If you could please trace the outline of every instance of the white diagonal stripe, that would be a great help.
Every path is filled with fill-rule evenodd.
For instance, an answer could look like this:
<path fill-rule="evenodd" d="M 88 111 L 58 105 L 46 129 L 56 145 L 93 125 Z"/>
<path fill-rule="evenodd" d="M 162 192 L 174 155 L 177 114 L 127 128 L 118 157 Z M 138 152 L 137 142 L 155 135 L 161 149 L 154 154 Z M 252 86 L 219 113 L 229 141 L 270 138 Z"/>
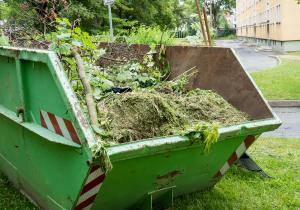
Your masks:
<path fill-rule="evenodd" d="M 242 142 L 242 143 L 236 150 L 237 157 L 239 158 L 243 155 L 246 150 L 246 147 L 244 142 Z"/>
<path fill-rule="evenodd" d="M 89 191 L 82 195 L 80 197 L 78 200 L 77 205 L 81 204 L 83 202 L 94 195 L 97 194 L 102 184 L 101 182 L 100 184 L 93 188 Z"/>
<path fill-rule="evenodd" d="M 93 203 L 88 206 L 82 209 L 83 210 L 90 210 L 93 204 Z"/>
<path fill-rule="evenodd" d="M 103 171 L 102 173 L 101 168 L 98 169 L 94 171 L 94 172 L 90 174 L 85 184 L 86 185 L 92 181 L 96 178 L 103 174 Z"/>
<path fill-rule="evenodd" d="M 230 167 L 227 161 L 226 162 L 222 168 L 221 167 L 220 172 L 222 175 L 223 176 Z"/>
<path fill-rule="evenodd" d="M 62 118 L 55 115 L 54 115 L 62 132 L 63 136 L 68 139 L 72 141 L 72 139 L 67 128 L 63 119 Z"/>
<path fill-rule="evenodd" d="M 47 126 L 49 128 L 47 129 L 53 132 L 56 133 L 54 128 L 49 117 L 47 112 L 42 110 L 40 110 Z"/>

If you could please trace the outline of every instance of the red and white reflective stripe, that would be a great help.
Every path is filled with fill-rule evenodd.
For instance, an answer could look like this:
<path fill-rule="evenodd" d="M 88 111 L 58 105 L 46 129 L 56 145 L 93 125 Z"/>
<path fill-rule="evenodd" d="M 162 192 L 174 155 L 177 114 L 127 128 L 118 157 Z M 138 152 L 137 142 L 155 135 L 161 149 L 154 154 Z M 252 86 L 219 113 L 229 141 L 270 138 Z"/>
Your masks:
<path fill-rule="evenodd" d="M 43 127 L 47 129 L 72 141 L 80 145 L 81 145 L 81 143 L 79 139 L 74 126 L 72 122 L 70 121 L 57 116 L 45 111 L 41 110 L 40 109 L 41 123 L 42 127 Z"/>
<path fill-rule="evenodd" d="M 214 177 L 215 178 L 217 178 L 223 176 L 232 165 L 238 160 L 255 140 L 255 137 L 253 136 L 248 136 L 235 151 L 226 162 L 223 166 L 217 173 Z"/>
<path fill-rule="evenodd" d="M 77 202 L 77 204 L 75 208 L 75 210 L 90 210 L 102 184 L 105 178 L 105 173 L 103 173 L 99 166 L 93 166 L 92 170 L 90 172 L 82 191 Z"/>

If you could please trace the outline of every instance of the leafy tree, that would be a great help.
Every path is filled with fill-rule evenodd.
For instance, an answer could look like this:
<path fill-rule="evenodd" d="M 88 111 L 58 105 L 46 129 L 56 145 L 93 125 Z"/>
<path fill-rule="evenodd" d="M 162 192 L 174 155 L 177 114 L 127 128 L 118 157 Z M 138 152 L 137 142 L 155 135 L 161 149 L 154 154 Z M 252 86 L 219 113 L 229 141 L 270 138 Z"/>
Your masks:
<path fill-rule="evenodd" d="M 124 29 L 130 29 L 136 25 L 144 25 L 148 26 L 153 25 L 157 25 L 162 28 L 174 20 L 184 16 L 183 16 L 185 5 L 180 5 L 178 0 L 162 0 L 153 0 L 149 1 L 131 0 L 132 1 L 124 0 L 116 0 L 112 7 L 112 13 L 114 29 L 115 31 L 120 33 Z M 103 5 L 103 0 L 88 0 L 90 1 L 82 0 L 74 0 L 70 12 L 71 16 L 71 20 L 80 16 L 82 21 L 81 27 L 89 32 L 96 33 L 101 31 L 105 31 L 109 29 L 109 24 L 108 7 Z"/>
<path fill-rule="evenodd" d="M 26 18 L 24 14 L 18 15 L 22 9 L 22 5 L 27 5 L 29 9 L 31 4 L 36 9 L 36 4 L 44 9 L 49 8 L 49 2 L 64 2 L 63 6 L 55 8 L 54 13 L 58 15 L 60 13 L 71 21 L 80 18 L 80 27 L 84 30 L 94 34 L 109 30 L 109 22 L 108 7 L 103 5 L 103 0 L 71 0 L 46 0 L 8 0 L 9 4 L 14 10 L 11 15 L 16 23 L 21 24 L 24 19 L 28 22 L 33 21 L 31 20 L 39 14 L 41 18 L 45 16 L 44 12 L 34 9 L 26 12 Z M 174 20 L 184 16 L 185 6 L 184 4 L 180 4 L 178 0 L 153 0 L 149 1 L 131 0 L 132 1 L 124 0 L 116 0 L 114 4 L 111 5 L 114 30 L 119 33 L 123 32 L 123 29 L 130 29 L 134 26 L 139 25 L 144 25 L 148 26 L 153 25 L 157 25 L 162 28 Z M 43 24 L 36 20 L 33 25 L 41 31 L 47 31 L 48 29 L 45 30 Z M 43 23 L 48 22 L 44 20 Z M 47 20 L 51 21 L 49 18 Z"/>
<path fill-rule="evenodd" d="M 215 29 L 218 25 L 217 18 L 218 20 L 218 14 L 224 10 L 226 10 L 230 11 L 235 8 L 236 8 L 236 0 L 211 0 L 212 10 L 212 16 L 213 26 Z M 210 1 L 204 0 L 199 0 L 200 7 L 205 6 L 207 11 L 206 10 L 207 14 L 210 14 Z M 197 10 L 195 3 L 195 0 L 190 0 L 190 2 L 189 2 L 191 10 L 189 11 L 192 13 L 198 13 Z"/>
<path fill-rule="evenodd" d="M 56 17 L 62 16 L 62 12 L 70 7 L 71 3 L 66 0 L 29 0 L 22 2 L 19 0 L 7 0 L 11 8 L 14 8 L 10 15 L 18 25 L 28 25 L 32 28 L 37 28 L 42 32 L 42 36 L 46 41 L 46 34 L 49 29 L 51 29 L 52 24 Z"/>
<path fill-rule="evenodd" d="M 218 13 L 222 10 L 226 10 L 231 11 L 231 10 L 236 8 L 236 0 L 219 0 L 217 1 L 213 0 L 211 6 L 212 4 L 212 12 L 213 26 L 214 28 L 217 27 L 217 17 Z M 200 0 L 204 3 L 208 13 L 210 10 L 210 3 L 204 0 Z"/>
<path fill-rule="evenodd" d="M 0 20 L 7 19 L 10 11 L 10 9 L 5 2 L 0 2 Z"/>
<path fill-rule="evenodd" d="M 224 27 L 228 24 L 227 21 L 226 16 L 224 12 L 225 11 L 220 11 L 218 15 L 217 16 L 217 27 Z"/>
<path fill-rule="evenodd" d="M 192 18 L 189 20 L 187 24 L 187 28 L 189 36 L 193 36 L 196 35 L 197 32 L 193 26 L 192 28 L 192 24 L 196 22 L 200 22 L 199 21 L 198 17 L 193 17 L 195 18 Z"/>

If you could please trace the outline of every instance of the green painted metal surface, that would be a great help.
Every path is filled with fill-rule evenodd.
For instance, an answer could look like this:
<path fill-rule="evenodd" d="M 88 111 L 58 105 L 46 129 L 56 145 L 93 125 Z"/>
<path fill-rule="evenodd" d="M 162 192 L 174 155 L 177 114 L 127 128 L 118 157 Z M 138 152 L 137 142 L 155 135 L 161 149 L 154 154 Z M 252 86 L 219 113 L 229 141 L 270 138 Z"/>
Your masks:
<path fill-rule="evenodd" d="M 0 168 L 19 189 L 23 191 L 44 209 L 137 209 L 151 209 L 152 202 L 160 202 L 167 207 L 172 206 L 172 198 L 195 191 L 207 189 L 217 183 L 221 177 L 217 173 L 224 172 L 234 154 L 245 152 L 245 145 L 250 146 L 246 141 L 250 136 L 251 144 L 263 132 L 274 130 L 280 126 L 281 122 L 275 114 L 273 118 L 227 127 L 220 128 L 220 137 L 217 144 L 212 145 L 210 153 L 205 156 L 203 145 L 191 142 L 187 137 L 172 136 L 146 140 L 113 146 L 107 148 L 114 168 L 105 176 L 93 163 L 90 147 L 95 141 L 92 131 L 85 118 L 70 84 L 67 79 L 59 60 L 54 52 L 0 46 Z M 63 119 L 72 122 L 79 138 L 80 144 L 74 142 L 46 128 L 43 122 L 47 120 L 42 118 L 42 111 L 52 114 L 58 121 Z M 25 109 L 25 122 L 15 112 L 16 107 Z M 250 77 L 248 82 L 253 82 Z"/>

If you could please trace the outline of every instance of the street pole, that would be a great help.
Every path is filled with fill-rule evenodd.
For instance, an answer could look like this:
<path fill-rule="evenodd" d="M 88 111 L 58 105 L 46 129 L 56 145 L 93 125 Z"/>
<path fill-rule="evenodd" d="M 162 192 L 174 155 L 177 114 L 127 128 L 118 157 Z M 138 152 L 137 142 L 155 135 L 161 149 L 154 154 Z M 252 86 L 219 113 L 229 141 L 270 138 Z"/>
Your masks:
<path fill-rule="evenodd" d="M 111 6 L 109 3 L 108 7 L 109 11 L 109 16 L 110 28 L 111 42 L 113 42 L 113 33 L 112 18 L 111 10 Z"/>

